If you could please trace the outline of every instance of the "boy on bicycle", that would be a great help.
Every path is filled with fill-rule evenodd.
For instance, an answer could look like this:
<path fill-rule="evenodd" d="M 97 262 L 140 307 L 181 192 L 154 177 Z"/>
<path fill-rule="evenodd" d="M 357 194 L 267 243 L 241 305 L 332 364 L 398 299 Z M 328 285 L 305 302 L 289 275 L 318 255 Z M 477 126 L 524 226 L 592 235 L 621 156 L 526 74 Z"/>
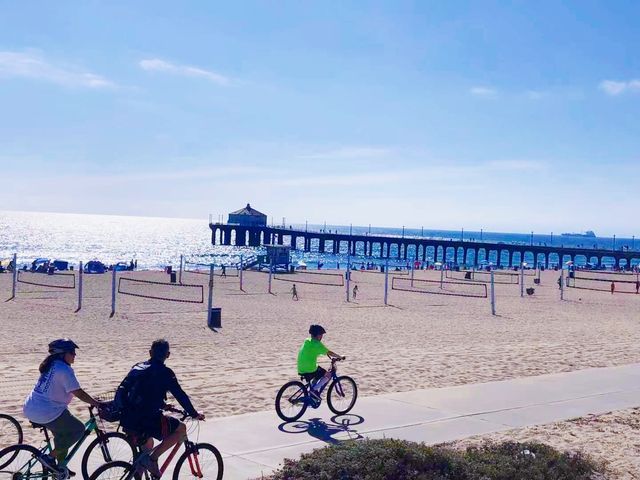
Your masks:
<path fill-rule="evenodd" d="M 326 370 L 316 364 L 319 356 L 325 354 L 330 358 L 344 359 L 345 358 L 329 350 L 321 341 L 326 331 L 321 325 L 311 325 L 309 329 L 309 333 L 311 337 L 306 339 L 300 349 L 298 355 L 297 362 L 298 374 L 311 384 L 310 392 L 312 396 L 318 396 L 317 393 L 328 380 L 328 374 Z"/>

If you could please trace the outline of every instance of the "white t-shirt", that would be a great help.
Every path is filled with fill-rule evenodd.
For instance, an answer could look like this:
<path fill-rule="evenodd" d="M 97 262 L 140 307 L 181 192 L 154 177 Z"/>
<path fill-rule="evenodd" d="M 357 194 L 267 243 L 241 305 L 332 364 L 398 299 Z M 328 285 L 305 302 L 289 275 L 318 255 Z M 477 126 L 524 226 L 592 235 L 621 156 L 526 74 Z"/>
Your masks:
<path fill-rule="evenodd" d="M 30 421 L 35 423 L 44 424 L 51 422 L 59 417 L 67 407 L 73 397 L 72 392 L 81 388 L 79 383 L 71 366 L 61 360 L 55 360 L 49 371 L 41 375 L 37 383 L 25 401 L 23 408 L 23 413 Z"/>

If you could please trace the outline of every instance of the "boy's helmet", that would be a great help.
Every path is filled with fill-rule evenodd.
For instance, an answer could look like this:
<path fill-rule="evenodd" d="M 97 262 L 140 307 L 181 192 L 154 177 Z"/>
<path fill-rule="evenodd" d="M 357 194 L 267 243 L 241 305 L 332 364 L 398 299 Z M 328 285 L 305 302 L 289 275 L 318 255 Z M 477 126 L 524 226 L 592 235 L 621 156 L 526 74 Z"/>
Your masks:
<path fill-rule="evenodd" d="M 310 326 L 309 330 L 309 334 L 313 336 L 317 336 L 326 333 L 325 329 L 320 325 L 315 325 L 315 324 Z"/>
<path fill-rule="evenodd" d="M 74 352 L 80 347 L 70 339 L 66 338 L 62 338 L 53 341 L 49 343 L 48 348 L 49 354 L 57 354 Z"/>

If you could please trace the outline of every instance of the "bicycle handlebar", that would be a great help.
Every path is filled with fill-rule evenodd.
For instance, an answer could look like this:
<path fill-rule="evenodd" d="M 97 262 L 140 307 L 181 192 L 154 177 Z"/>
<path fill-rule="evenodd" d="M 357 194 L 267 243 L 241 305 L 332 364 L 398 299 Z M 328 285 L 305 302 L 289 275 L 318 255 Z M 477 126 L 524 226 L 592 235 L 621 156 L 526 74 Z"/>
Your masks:
<path fill-rule="evenodd" d="M 184 410 L 177 408 L 173 407 L 172 405 L 166 404 L 162 407 L 162 410 L 170 412 L 179 414 L 181 418 L 180 417 L 180 421 L 184 421 L 187 418 L 192 418 L 197 419 L 197 417 L 193 416 Z"/>

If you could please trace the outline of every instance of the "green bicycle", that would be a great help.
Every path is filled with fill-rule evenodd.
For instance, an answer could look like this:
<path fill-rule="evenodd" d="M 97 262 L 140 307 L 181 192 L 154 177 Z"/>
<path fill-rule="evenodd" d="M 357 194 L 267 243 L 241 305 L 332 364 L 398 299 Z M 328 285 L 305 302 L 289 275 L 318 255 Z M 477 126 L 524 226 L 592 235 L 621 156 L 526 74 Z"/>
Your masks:
<path fill-rule="evenodd" d="M 72 448 L 65 459 L 58 466 L 58 471 L 51 471 L 43 460 L 43 456 L 49 454 L 52 450 L 52 442 L 47 429 L 42 425 L 32 423 L 33 428 L 40 429 L 44 434 L 44 445 L 40 449 L 26 444 L 17 444 L 0 450 L 0 480 L 34 480 L 38 479 L 57 480 L 66 480 L 70 475 L 68 464 L 91 434 L 96 432 L 96 438 L 90 442 L 85 451 L 81 462 L 82 478 L 87 479 L 102 465 L 115 460 L 132 461 L 134 454 L 134 448 L 124 434 L 120 432 L 106 432 L 100 427 L 93 407 L 89 407 L 90 418 L 85 424 L 85 430 L 82 437 Z"/>

